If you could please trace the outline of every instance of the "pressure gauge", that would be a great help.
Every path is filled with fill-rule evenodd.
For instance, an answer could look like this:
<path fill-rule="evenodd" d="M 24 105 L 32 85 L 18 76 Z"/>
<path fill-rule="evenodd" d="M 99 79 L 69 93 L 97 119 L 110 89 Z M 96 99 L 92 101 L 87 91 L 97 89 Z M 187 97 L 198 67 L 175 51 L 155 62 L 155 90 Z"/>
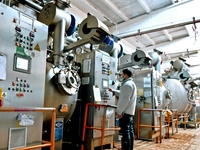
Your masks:
<path fill-rule="evenodd" d="M 76 54 L 80 54 L 82 52 L 82 48 L 81 47 L 77 47 L 75 50 Z"/>

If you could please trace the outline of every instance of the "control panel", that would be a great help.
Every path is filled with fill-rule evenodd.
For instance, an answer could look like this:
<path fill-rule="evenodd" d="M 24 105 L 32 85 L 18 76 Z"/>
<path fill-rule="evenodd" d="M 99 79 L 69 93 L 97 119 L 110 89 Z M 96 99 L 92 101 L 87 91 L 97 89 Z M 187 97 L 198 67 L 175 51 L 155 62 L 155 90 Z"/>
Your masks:
<path fill-rule="evenodd" d="M 113 95 L 113 93 L 108 91 L 109 88 L 116 89 L 115 81 L 115 77 L 116 71 L 115 69 L 117 65 L 115 58 L 112 57 L 108 54 L 104 52 L 100 51 L 91 51 L 93 52 L 82 54 L 81 54 L 77 57 L 77 61 L 79 61 L 83 65 L 81 74 L 82 80 L 81 92 L 83 92 L 79 95 L 82 95 L 81 99 L 83 99 L 85 103 L 99 103 L 111 105 L 115 105 L 115 98 Z M 92 118 L 89 123 L 90 125 L 94 126 L 98 126 L 101 124 L 101 120 L 103 111 L 103 109 L 99 110 L 95 109 L 90 111 L 90 118 Z M 93 91 L 93 86 L 98 87 L 100 94 L 100 100 L 96 101 L 93 94 L 97 94 Z M 100 136 L 101 134 L 100 132 L 96 131 L 91 131 L 87 136 L 95 138 Z M 114 114 L 108 119 L 107 117 L 108 124 L 113 127 L 114 125 Z M 113 130 L 105 133 L 105 135 L 109 135 L 113 134 Z"/>
<path fill-rule="evenodd" d="M 43 107 L 44 103 L 45 76 L 46 66 L 46 52 L 47 46 L 48 28 L 47 26 L 38 21 L 34 18 L 12 8 L 7 6 L 0 2 L 0 21 L 1 19 L 0 28 L 0 81 L 1 97 L 3 98 L 3 102 L 2 107 L 10 107 L 14 108 L 19 107 L 27 108 L 28 107 Z M 8 149 L 9 138 L 8 135 L 9 128 L 14 127 L 15 125 L 17 113 L 15 111 L 8 113 L 0 113 L 1 122 L 0 125 L 0 134 L 4 136 L 4 137 L 0 139 L 0 149 Z M 36 141 L 41 141 L 42 133 L 42 128 L 43 114 L 39 112 L 28 112 L 33 115 L 35 120 L 34 125 L 28 128 L 27 136 L 29 137 L 28 143 L 32 143 Z"/>
<path fill-rule="evenodd" d="M 23 32 L 24 29 L 22 27 L 18 26 L 15 27 L 16 35 L 15 33 L 16 38 L 15 39 L 15 43 L 16 47 L 20 47 L 18 49 L 19 53 L 21 53 L 23 55 L 27 56 L 31 56 L 31 51 L 34 49 L 33 44 L 34 44 L 33 42 L 35 37 L 35 33 L 34 32 L 35 30 L 36 33 L 36 28 L 34 29 L 34 31 L 29 31 L 27 32 L 29 33 Z"/>

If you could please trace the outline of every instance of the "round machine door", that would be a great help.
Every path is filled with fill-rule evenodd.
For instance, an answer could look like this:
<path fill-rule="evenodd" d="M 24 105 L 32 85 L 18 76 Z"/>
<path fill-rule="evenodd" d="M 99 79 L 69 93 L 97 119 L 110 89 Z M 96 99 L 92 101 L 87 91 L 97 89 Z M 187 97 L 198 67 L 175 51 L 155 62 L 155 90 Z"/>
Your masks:
<path fill-rule="evenodd" d="M 58 73 L 58 77 L 59 81 L 60 81 L 60 78 L 62 78 L 61 80 L 63 81 L 61 82 L 58 82 L 58 87 L 60 91 L 64 94 L 66 94 L 73 95 L 77 93 L 81 83 L 80 77 L 77 72 L 73 70 L 68 70 L 70 71 L 62 71 L 59 75 Z"/>

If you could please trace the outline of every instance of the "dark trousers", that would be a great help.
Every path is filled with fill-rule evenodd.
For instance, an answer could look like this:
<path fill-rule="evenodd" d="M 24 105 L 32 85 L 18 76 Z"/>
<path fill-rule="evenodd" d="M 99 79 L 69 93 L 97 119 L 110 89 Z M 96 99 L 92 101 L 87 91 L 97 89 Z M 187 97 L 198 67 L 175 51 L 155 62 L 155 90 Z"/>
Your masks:
<path fill-rule="evenodd" d="M 134 120 L 134 116 L 128 114 L 124 114 L 122 118 L 120 120 L 120 124 L 122 137 L 121 142 L 122 150 L 133 150 L 134 140 L 134 131 L 133 126 Z"/>

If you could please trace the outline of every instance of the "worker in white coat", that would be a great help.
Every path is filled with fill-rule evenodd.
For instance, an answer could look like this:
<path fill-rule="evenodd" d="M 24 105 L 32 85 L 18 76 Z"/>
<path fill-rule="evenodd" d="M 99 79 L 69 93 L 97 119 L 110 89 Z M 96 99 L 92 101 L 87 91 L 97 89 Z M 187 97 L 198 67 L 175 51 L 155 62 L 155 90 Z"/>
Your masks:
<path fill-rule="evenodd" d="M 117 107 L 116 114 L 117 116 L 120 120 L 120 124 L 122 136 L 121 142 L 122 150 L 133 150 L 134 144 L 134 127 L 133 129 L 134 122 L 134 118 L 136 103 L 137 94 L 137 90 L 135 84 L 132 79 L 132 71 L 128 69 L 124 69 L 122 72 L 122 77 L 123 79 L 122 84 L 120 90 L 114 90 L 109 88 L 109 91 L 114 93 L 112 94 L 115 95 L 119 97 Z"/>

